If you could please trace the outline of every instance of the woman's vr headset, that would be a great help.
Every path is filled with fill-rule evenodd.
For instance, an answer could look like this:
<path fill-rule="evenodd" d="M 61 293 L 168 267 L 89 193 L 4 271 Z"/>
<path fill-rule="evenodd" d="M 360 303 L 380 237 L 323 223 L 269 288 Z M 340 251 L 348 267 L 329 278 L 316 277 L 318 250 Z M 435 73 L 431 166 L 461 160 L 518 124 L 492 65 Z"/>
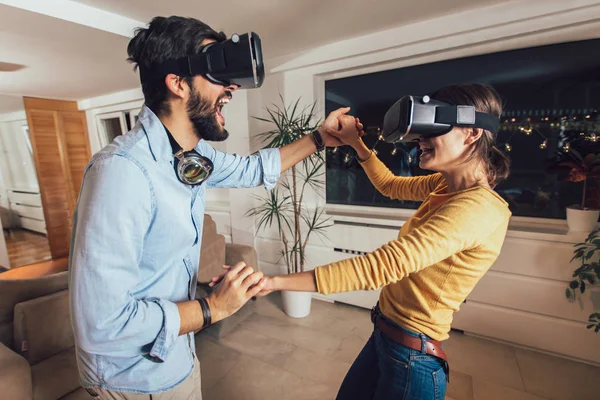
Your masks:
<path fill-rule="evenodd" d="M 443 135 L 451 131 L 454 126 L 480 128 L 498 133 L 500 118 L 485 113 L 477 112 L 473 106 L 453 105 L 432 99 L 428 96 L 403 96 L 385 114 L 382 134 L 385 141 L 391 143 L 400 141 L 407 142 L 418 141 L 420 137 L 430 138 Z"/>
<path fill-rule="evenodd" d="M 171 59 L 150 68 L 140 67 L 140 81 L 145 82 L 153 80 L 162 80 L 170 73 L 183 77 L 202 75 L 212 82 L 223 86 L 236 85 L 243 89 L 256 88 L 260 87 L 264 80 L 264 68 L 260 38 L 256 33 L 253 32 L 241 35 L 234 34 L 231 38 L 222 42 L 211 43 L 205 46 L 200 54 L 179 59 Z"/>

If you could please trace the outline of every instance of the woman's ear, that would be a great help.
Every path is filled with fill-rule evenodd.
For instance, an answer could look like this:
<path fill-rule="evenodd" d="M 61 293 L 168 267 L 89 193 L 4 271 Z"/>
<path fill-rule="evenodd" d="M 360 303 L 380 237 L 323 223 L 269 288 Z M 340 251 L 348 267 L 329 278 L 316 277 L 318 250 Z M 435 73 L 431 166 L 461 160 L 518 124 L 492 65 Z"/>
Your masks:
<path fill-rule="evenodd" d="M 483 133 L 483 129 L 479 128 L 470 128 L 465 131 L 467 131 L 467 135 L 465 141 L 465 145 L 470 145 L 474 143 L 481 138 L 481 137 Z"/>

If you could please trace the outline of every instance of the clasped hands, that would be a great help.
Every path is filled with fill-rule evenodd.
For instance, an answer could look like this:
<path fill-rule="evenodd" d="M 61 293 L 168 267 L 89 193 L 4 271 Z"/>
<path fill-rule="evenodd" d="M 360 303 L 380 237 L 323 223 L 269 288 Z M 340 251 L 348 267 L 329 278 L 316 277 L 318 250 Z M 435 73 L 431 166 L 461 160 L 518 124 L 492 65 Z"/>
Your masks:
<path fill-rule="evenodd" d="M 218 276 L 212 278 L 208 286 L 216 288 L 208 297 L 210 305 L 226 315 L 231 315 L 241 308 L 249 299 L 255 296 L 264 296 L 277 289 L 274 285 L 273 278 L 264 276 L 262 272 L 255 270 L 241 261 L 234 266 L 223 266 L 225 272 Z M 332 111 L 318 129 L 326 146 L 331 147 L 345 145 L 354 146 L 364 134 L 363 126 L 359 119 L 346 114 L 351 109 L 347 107 Z"/>
<path fill-rule="evenodd" d="M 344 108 L 340 108 L 331 112 L 319 128 L 320 133 L 323 138 L 324 144 L 328 147 L 332 147 L 346 145 L 354 146 L 364 134 L 363 126 L 359 119 L 351 116 L 346 113 L 350 110 L 349 106 Z"/>

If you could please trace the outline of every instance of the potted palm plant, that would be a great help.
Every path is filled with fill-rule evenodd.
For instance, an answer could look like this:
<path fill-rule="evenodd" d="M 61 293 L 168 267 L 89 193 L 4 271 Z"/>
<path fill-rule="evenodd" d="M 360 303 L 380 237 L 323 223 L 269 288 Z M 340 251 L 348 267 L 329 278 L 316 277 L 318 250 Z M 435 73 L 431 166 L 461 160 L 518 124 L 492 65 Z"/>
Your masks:
<path fill-rule="evenodd" d="M 323 208 L 316 206 L 308 207 L 305 201 L 306 190 L 310 188 L 322 196 L 324 187 L 323 178 L 324 157 L 322 153 L 317 152 L 293 167 L 281 178 L 279 186 L 263 196 L 255 196 L 258 205 L 247 212 L 247 216 L 254 216 L 258 230 L 275 226 L 278 230 L 281 242 L 281 259 L 285 265 L 281 268 L 283 273 L 294 273 L 306 271 L 307 263 L 306 249 L 312 234 L 325 237 L 325 230 L 329 225 Z M 300 109 L 298 100 L 287 108 L 283 99 L 280 95 L 283 106 L 274 105 L 266 109 L 270 118 L 254 117 L 255 119 L 273 124 L 274 128 L 258 135 L 265 148 L 281 147 L 289 144 L 308 134 L 318 127 L 320 123 L 317 119 L 315 113 L 316 104 Z M 310 312 L 311 294 L 303 292 L 282 291 L 284 310 L 288 316 L 299 318 L 307 316 Z"/>
<path fill-rule="evenodd" d="M 583 182 L 582 197 L 581 203 L 573 205 L 567 207 L 567 223 L 570 231 L 578 231 L 591 232 L 596 226 L 600 213 L 600 207 L 598 195 L 598 191 L 590 186 L 594 184 L 597 186 L 600 176 L 600 155 L 594 154 L 589 154 L 583 157 L 575 149 L 571 149 L 561 154 L 559 160 L 551 166 L 550 170 L 556 172 L 563 170 L 569 173 L 565 180 L 571 182 Z"/>

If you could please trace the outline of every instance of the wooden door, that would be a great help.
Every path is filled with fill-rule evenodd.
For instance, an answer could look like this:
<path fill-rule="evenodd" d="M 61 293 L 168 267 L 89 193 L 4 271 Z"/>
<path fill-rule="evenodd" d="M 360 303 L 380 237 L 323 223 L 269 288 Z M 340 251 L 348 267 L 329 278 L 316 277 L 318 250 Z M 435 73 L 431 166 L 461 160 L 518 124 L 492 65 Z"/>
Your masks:
<path fill-rule="evenodd" d="M 73 102 L 30 98 L 24 98 L 24 102 L 30 131 L 30 135 L 42 201 L 49 243 L 53 259 L 68 256 L 70 245 L 72 222 L 72 218 L 83 176 L 83 171 L 91 156 L 85 113 L 77 110 L 77 103 Z"/>

